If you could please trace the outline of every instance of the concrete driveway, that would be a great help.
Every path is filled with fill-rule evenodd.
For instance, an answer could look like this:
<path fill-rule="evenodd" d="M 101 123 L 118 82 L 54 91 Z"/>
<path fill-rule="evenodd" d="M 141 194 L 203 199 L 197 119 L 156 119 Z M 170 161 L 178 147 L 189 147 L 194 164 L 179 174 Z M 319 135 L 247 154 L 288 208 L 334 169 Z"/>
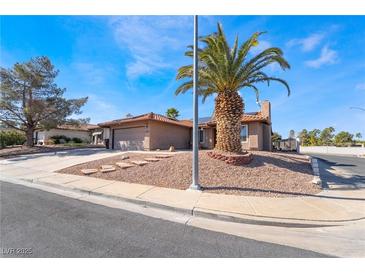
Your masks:
<path fill-rule="evenodd" d="M 12 169 L 17 169 L 18 174 L 24 173 L 25 174 L 29 173 L 33 171 L 44 172 L 53 172 L 60 169 L 70 166 L 80 164 L 86 162 L 95 160 L 123 153 L 123 152 L 113 150 L 109 150 L 102 148 L 91 148 L 89 149 L 77 149 L 62 151 L 46 153 L 32 154 L 4 160 L 0 161 L 0 171 Z M 22 171 L 21 167 L 24 168 Z"/>
<path fill-rule="evenodd" d="M 350 189 L 365 188 L 365 158 L 354 157 L 350 156 L 331 155 L 315 154 L 311 154 L 311 156 L 316 157 L 319 161 L 320 176 L 324 186 L 329 188 L 336 189 Z"/>

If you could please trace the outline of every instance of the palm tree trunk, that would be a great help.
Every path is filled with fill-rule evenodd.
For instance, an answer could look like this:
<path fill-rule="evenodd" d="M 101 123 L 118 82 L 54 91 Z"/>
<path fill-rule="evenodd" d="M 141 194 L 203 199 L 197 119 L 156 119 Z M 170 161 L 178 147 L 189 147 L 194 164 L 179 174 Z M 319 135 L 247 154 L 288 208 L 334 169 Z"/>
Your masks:
<path fill-rule="evenodd" d="M 217 131 L 217 140 L 215 148 L 216 150 L 224 152 L 242 153 L 242 147 L 240 139 L 241 120 L 243 113 L 243 101 L 240 95 L 236 92 L 231 92 L 227 91 L 218 93 L 218 95 L 215 100 L 215 116 Z"/>

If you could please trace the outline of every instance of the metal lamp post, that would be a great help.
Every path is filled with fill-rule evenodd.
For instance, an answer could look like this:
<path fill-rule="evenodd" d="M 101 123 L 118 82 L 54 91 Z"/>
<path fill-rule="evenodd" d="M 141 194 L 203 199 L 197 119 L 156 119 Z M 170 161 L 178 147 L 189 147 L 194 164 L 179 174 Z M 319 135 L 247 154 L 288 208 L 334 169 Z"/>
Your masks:
<path fill-rule="evenodd" d="M 197 93 L 198 85 L 198 17 L 196 14 L 194 17 L 194 35 L 193 58 L 193 156 L 192 171 L 193 169 L 192 176 L 192 184 L 190 185 L 190 189 L 195 190 L 200 190 L 201 188 L 199 181 L 199 162 L 198 157 L 199 143 L 198 136 L 199 138 L 198 119 L 198 91 Z"/>

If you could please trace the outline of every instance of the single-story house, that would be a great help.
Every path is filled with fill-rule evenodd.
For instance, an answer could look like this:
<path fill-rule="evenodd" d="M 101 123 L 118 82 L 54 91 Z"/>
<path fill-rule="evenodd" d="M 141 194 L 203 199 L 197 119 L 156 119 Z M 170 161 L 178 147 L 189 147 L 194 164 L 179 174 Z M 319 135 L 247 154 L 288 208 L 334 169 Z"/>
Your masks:
<path fill-rule="evenodd" d="M 63 136 L 67 137 L 71 139 L 74 138 L 78 138 L 82 140 L 87 143 L 99 144 L 103 142 L 103 130 L 99 126 L 90 124 L 83 125 L 77 126 L 64 124 L 66 125 L 61 125 L 49 130 L 36 130 L 34 133 L 34 140 L 35 144 L 41 144 L 39 145 L 49 144 L 51 137 L 56 136 Z"/>
<path fill-rule="evenodd" d="M 245 150 L 257 150 L 272 151 L 272 142 L 271 137 L 272 133 L 271 120 L 271 107 L 269 101 L 263 101 L 261 104 L 261 110 L 258 112 L 247 112 L 243 114 L 241 121 L 241 138 L 242 148 Z M 200 147 L 208 149 L 213 149 L 215 145 L 216 141 L 216 124 L 213 113 L 212 117 L 204 117 L 199 120 L 199 129 L 200 127 L 199 135 Z"/>
<path fill-rule="evenodd" d="M 105 142 L 110 149 L 127 150 L 144 150 L 167 149 L 172 145 L 177 149 L 187 149 L 191 148 L 192 140 L 192 120 L 182 120 L 172 119 L 163 115 L 151 113 L 115 120 L 97 124 L 104 129 L 104 136 Z M 271 124 L 271 109 L 269 101 L 264 101 L 261 105 L 261 111 L 246 113 L 242 116 L 241 140 L 243 149 L 248 150 L 272 150 L 271 133 L 272 135 Z M 216 141 L 216 126 L 213 113 L 213 117 L 207 117 L 199 119 L 199 139 L 201 148 L 213 149 Z"/>
<path fill-rule="evenodd" d="M 110 140 L 105 142 L 109 144 L 108 148 L 123 150 L 144 150 L 167 149 L 171 146 L 173 146 L 177 149 L 186 149 L 190 147 L 191 132 L 192 126 L 192 122 L 187 120 L 182 120 L 172 119 L 162 115 L 153 113 L 148 113 L 142 115 L 121 119 L 106 122 L 98 124 L 100 127 L 104 128 L 104 137 Z"/>

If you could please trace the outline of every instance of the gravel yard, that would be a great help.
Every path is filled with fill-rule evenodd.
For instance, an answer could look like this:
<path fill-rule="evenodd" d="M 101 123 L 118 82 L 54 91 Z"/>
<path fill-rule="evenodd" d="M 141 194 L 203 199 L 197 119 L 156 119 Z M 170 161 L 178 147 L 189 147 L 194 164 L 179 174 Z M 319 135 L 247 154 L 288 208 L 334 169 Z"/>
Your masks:
<path fill-rule="evenodd" d="M 201 151 L 199 155 L 200 163 L 200 180 L 204 191 L 219 193 L 260 196 L 278 197 L 293 196 L 309 194 L 315 194 L 320 191 L 319 187 L 311 183 L 312 177 L 312 171 L 309 163 L 305 156 L 293 154 L 262 152 L 254 152 L 254 159 L 250 164 L 243 166 L 235 166 L 229 165 L 219 160 L 212 159 L 207 155 L 207 151 Z M 186 189 L 190 186 L 192 169 L 191 167 L 192 157 L 191 152 L 174 154 L 171 158 L 161 159 L 157 162 L 150 162 L 146 165 L 142 166 L 137 166 L 125 169 L 117 167 L 116 171 L 105 173 L 98 172 L 88 176 L 105 179 L 116 180 L 133 183 L 153 185 L 162 187 L 182 189 Z M 128 153 L 129 159 L 121 160 L 121 156 L 116 156 L 69 167 L 58 172 L 79 175 L 83 175 L 80 169 L 98 168 L 102 165 L 115 164 L 117 162 L 128 162 L 136 160 L 141 160 L 158 155 L 158 153 L 145 154 L 139 153 Z"/>

